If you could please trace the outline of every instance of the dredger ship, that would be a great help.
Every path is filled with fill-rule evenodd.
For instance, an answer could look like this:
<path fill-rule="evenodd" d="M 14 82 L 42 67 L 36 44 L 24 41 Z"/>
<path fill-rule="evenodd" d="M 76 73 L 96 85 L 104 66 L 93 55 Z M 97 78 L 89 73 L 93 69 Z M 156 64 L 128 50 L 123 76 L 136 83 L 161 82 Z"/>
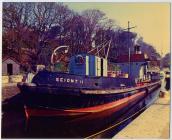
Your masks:
<path fill-rule="evenodd" d="M 32 117 L 58 117 L 65 118 L 69 120 L 75 119 L 94 120 L 98 118 L 105 117 L 111 114 L 117 113 L 129 106 L 134 104 L 161 86 L 161 82 L 160 79 L 151 79 L 151 75 L 148 71 L 149 63 L 149 59 L 140 51 L 140 47 L 136 45 L 133 53 L 126 55 L 119 55 L 112 64 L 120 66 L 120 72 L 115 71 L 107 69 L 109 64 L 107 57 L 103 58 L 96 55 L 90 54 L 77 54 L 73 56 L 69 59 L 69 72 L 64 72 L 50 71 L 44 70 L 40 71 L 35 75 L 30 83 L 21 82 L 17 84 L 20 90 L 24 97 L 25 112 L 27 118 Z"/>

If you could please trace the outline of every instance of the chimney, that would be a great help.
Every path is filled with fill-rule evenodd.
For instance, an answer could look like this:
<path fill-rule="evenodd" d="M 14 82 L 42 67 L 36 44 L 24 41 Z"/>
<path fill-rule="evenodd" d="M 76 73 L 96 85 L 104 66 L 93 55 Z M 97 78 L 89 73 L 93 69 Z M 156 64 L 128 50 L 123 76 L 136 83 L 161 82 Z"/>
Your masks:
<path fill-rule="evenodd" d="M 134 49 L 135 54 L 141 54 L 141 50 L 140 47 L 142 46 L 136 45 L 135 44 Z"/>

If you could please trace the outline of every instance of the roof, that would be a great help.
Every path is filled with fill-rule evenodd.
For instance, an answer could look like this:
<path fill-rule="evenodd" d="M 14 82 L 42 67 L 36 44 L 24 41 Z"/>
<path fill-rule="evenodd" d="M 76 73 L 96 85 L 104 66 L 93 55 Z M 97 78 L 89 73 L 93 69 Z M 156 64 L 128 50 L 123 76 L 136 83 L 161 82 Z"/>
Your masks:
<path fill-rule="evenodd" d="M 130 57 L 130 62 L 144 62 L 148 61 L 148 57 L 147 59 L 146 56 L 143 54 L 131 54 Z M 122 55 L 118 56 L 118 58 L 114 61 L 117 63 L 122 63 L 129 62 L 129 55 Z"/>
<path fill-rule="evenodd" d="M 10 59 L 14 61 L 15 62 L 20 65 L 19 61 L 15 58 L 11 56 L 6 56 L 2 59 L 2 63 L 3 62 L 8 59 Z"/>

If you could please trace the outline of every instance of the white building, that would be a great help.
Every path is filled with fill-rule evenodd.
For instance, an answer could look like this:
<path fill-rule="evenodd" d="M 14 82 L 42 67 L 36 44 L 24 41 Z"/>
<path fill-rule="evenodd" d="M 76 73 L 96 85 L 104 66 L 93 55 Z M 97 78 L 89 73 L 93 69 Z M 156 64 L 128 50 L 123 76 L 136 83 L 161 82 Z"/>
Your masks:
<path fill-rule="evenodd" d="M 20 64 L 15 58 L 11 57 L 5 57 L 4 59 L 3 57 L 2 66 L 2 75 L 16 75 L 20 73 Z"/>

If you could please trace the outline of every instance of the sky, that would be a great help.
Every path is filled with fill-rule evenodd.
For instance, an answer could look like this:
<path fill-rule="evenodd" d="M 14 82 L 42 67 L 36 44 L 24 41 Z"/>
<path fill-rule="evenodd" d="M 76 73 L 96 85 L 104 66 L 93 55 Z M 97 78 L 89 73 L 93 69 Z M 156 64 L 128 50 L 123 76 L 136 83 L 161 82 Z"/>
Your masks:
<path fill-rule="evenodd" d="M 155 48 L 161 55 L 161 51 L 163 56 L 170 51 L 170 3 L 140 3 L 118 3 L 110 2 L 112 3 L 100 2 L 76 2 L 74 3 L 63 3 L 67 5 L 68 5 L 69 8 L 75 10 L 73 11 L 82 12 L 83 10 L 90 9 L 98 9 L 104 12 L 109 19 L 111 19 L 115 20 L 117 24 L 123 28 L 126 28 L 129 20 L 131 26 L 138 26 L 130 31 L 135 32 L 140 36 L 144 38 L 143 39 L 146 43 L 150 44 L 155 47 Z"/>

